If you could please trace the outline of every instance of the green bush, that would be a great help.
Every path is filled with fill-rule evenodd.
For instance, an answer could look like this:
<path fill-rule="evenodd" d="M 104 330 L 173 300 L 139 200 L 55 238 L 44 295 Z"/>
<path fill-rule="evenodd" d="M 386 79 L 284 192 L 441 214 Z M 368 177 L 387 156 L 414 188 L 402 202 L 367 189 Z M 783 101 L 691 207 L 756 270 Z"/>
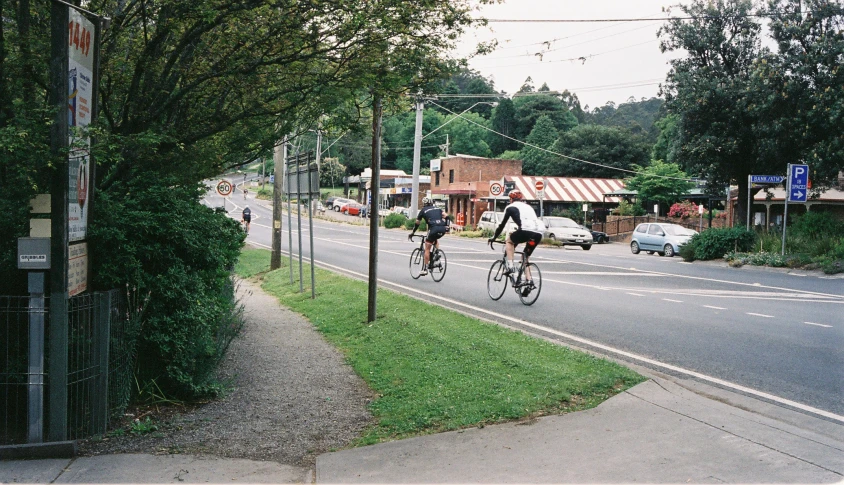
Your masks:
<path fill-rule="evenodd" d="M 686 262 L 691 262 L 695 261 L 695 253 L 696 249 L 695 244 L 690 241 L 690 242 L 680 247 L 679 256 Z"/>
<path fill-rule="evenodd" d="M 141 388 L 153 381 L 170 396 L 182 399 L 195 399 L 215 394 L 221 388 L 215 378 L 216 370 L 229 344 L 239 330 L 242 322 L 235 296 L 231 273 L 246 236 L 238 222 L 227 217 L 224 212 L 211 209 L 199 203 L 202 192 L 199 186 L 184 187 L 163 181 L 151 183 L 138 177 L 139 182 L 128 187 L 114 187 L 99 193 L 89 234 L 90 253 L 102 256 L 93 258 L 93 286 L 98 290 L 124 287 L 126 283 L 151 296 L 146 310 L 138 348 L 137 377 Z"/>
<path fill-rule="evenodd" d="M 694 258 L 701 260 L 709 260 L 722 258 L 726 254 L 732 251 L 741 252 L 746 252 L 752 250 L 756 241 L 756 233 L 741 227 L 734 227 L 732 228 L 724 228 L 710 229 L 695 235 L 688 244 L 694 247 Z"/>
<path fill-rule="evenodd" d="M 792 232 L 795 236 L 802 236 L 811 239 L 824 239 L 835 238 L 844 236 L 844 222 L 837 220 L 831 213 L 825 212 L 810 211 L 797 218 L 791 225 L 788 230 Z"/>
<path fill-rule="evenodd" d="M 404 215 L 397 213 L 392 213 L 385 217 L 383 220 L 384 227 L 389 229 L 402 227 L 408 219 Z"/>
<path fill-rule="evenodd" d="M 413 230 L 416 220 L 414 219 L 406 219 L 404 222 L 404 227 L 409 230 Z M 427 230 L 427 224 L 426 222 L 423 218 L 420 223 L 420 225 L 417 231 L 426 232 Z"/>

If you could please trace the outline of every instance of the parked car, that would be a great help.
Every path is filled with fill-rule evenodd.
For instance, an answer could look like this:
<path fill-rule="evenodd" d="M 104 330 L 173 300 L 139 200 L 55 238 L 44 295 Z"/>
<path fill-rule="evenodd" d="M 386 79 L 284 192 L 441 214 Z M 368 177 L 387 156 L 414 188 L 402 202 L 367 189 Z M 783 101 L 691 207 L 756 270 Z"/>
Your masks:
<path fill-rule="evenodd" d="M 686 244 L 697 231 L 692 230 L 676 224 L 668 223 L 644 223 L 638 225 L 633 233 L 630 244 L 632 253 L 637 254 L 641 251 L 645 251 L 649 254 L 658 253 L 662 256 L 672 257 L 679 252 L 681 247 Z"/>
<path fill-rule="evenodd" d="M 542 217 L 541 219 L 545 225 L 546 229 L 543 237 L 557 241 L 565 245 L 578 245 L 584 250 L 590 250 L 594 240 L 590 231 L 569 218 L 552 216 L 550 217 Z"/>
<path fill-rule="evenodd" d="M 359 215 L 365 210 L 365 206 L 354 201 L 350 201 L 340 206 L 339 212 L 348 215 Z"/>
<path fill-rule="evenodd" d="M 345 204 L 351 202 L 355 202 L 351 199 L 333 196 L 326 199 L 325 205 L 327 209 L 333 210 L 336 212 L 341 212 L 341 206 Z"/>
<path fill-rule="evenodd" d="M 409 208 L 398 206 L 394 206 L 391 210 L 392 213 L 396 213 L 404 215 L 407 218 L 409 218 Z"/>
<path fill-rule="evenodd" d="M 505 214 L 502 212 L 484 211 L 481 216 L 478 223 L 478 229 L 494 232 L 500 224 Z M 513 221 L 508 221 L 507 225 L 503 233 L 508 234 L 517 229 L 517 226 Z"/>
<path fill-rule="evenodd" d="M 592 235 L 594 243 L 598 243 L 599 244 L 604 243 L 608 243 L 609 239 L 608 235 L 604 232 L 593 230 L 586 227 L 582 225 L 580 227 L 585 230 L 589 231 Z"/>

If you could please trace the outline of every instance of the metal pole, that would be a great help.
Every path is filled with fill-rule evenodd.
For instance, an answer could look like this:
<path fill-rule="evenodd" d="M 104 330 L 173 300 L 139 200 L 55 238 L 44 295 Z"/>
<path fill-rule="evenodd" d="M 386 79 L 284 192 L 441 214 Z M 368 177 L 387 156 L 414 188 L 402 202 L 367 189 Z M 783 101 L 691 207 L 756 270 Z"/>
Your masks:
<path fill-rule="evenodd" d="M 310 259 L 311 287 L 312 299 L 315 299 L 315 276 L 314 253 L 313 222 L 312 212 L 313 210 L 313 193 L 314 195 L 313 179 L 311 169 L 310 158 L 309 156 L 308 170 L 307 174 L 309 191 L 310 195 L 308 201 L 309 236 L 310 248 Z M 317 198 L 319 195 L 319 178 L 318 161 L 316 175 L 317 179 L 316 190 Z M 318 135 L 317 152 L 317 161 L 319 157 L 319 137 Z"/>
<path fill-rule="evenodd" d="M 293 275 L 293 254 L 292 249 L 293 245 L 292 226 L 292 207 L 290 193 L 290 168 L 288 158 L 285 156 L 285 165 L 287 188 L 286 197 L 287 195 L 288 221 L 288 227 L 289 243 L 288 247 L 289 263 L 289 273 L 290 284 L 293 284 L 294 280 Z"/>
<path fill-rule="evenodd" d="M 304 292 L 303 281 L 303 268 L 302 245 L 302 223 L 301 219 L 302 215 L 301 210 L 301 171 L 300 158 L 301 154 L 299 152 L 295 158 L 296 162 L 297 197 L 297 217 L 298 239 L 298 252 L 300 293 Z"/>
<path fill-rule="evenodd" d="M 50 308 L 49 367 L 48 382 L 50 411 L 48 441 L 65 441 L 67 437 L 67 384 L 69 327 L 68 318 L 68 192 L 69 170 L 67 157 L 68 131 L 67 97 L 68 91 L 68 32 L 69 12 L 68 7 L 56 2 L 51 2 L 51 15 L 50 105 L 54 107 L 56 116 L 51 128 L 51 154 L 56 165 L 51 188 L 51 235 Z"/>
<path fill-rule="evenodd" d="M 412 179 L 412 188 L 410 209 L 409 213 L 414 219 L 418 212 L 419 186 L 419 180 L 421 160 L 421 146 L 422 136 L 423 114 L 424 103 L 420 97 L 416 102 L 416 117 L 415 132 L 413 160 Z"/>
<path fill-rule="evenodd" d="M 748 187 L 747 204 L 746 213 L 747 211 L 746 220 L 746 229 L 750 229 L 750 225 L 751 203 L 751 175 L 748 175 Z"/>
<path fill-rule="evenodd" d="M 283 208 L 284 163 L 286 158 L 287 138 L 285 135 L 279 144 L 274 147 L 273 155 L 274 163 L 273 200 L 273 217 L 271 247 L 271 270 L 279 269 L 281 265 L 282 228 Z"/>
<path fill-rule="evenodd" d="M 44 315 L 45 311 L 44 285 L 44 272 L 34 271 L 28 273 L 28 283 L 30 295 L 28 313 L 29 311 L 29 361 L 28 384 L 28 443 L 43 443 L 44 379 L 45 329 Z"/>
<path fill-rule="evenodd" d="M 788 176 L 787 179 L 785 196 L 784 201 L 784 212 L 783 219 L 782 234 L 781 255 L 785 255 L 786 237 L 787 218 L 788 206 L 788 202 L 791 191 L 791 164 L 788 164 L 787 171 Z"/>
<path fill-rule="evenodd" d="M 376 318 L 377 302 L 377 273 L 378 251 L 378 210 L 373 210 L 371 216 L 369 247 L 368 303 L 368 313 L 367 322 L 374 322 Z M 380 94 L 373 94 L 372 155 L 371 165 L 372 173 L 372 180 L 376 189 L 374 200 L 377 201 L 378 194 L 380 187 L 380 148 L 382 107 Z"/>

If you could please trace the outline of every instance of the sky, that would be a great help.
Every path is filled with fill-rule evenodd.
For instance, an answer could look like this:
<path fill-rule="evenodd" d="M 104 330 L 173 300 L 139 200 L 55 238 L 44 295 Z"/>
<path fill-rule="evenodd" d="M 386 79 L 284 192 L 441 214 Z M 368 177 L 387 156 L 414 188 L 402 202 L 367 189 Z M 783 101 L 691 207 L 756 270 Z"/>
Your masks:
<path fill-rule="evenodd" d="M 496 90 L 511 93 L 518 91 L 529 75 L 536 89 L 546 83 L 551 90 L 562 91 L 567 89 L 577 95 L 583 107 L 597 108 L 610 101 L 621 104 L 633 96 L 636 100 L 658 96 L 659 88 L 670 68 L 669 59 L 680 57 L 681 53 L 660 53 L 657 32 L 664 21 L 638 21 L 634 22 L 588 22 L 584 23 L 490 22 L 488 26 L 470 30 L 462 38 L 455 54 L 467 56 L 478 43 L 498 39 L 499 46 L 496 52 L 469 60 L 470 68 L 493 80 Z M 507 0 L 502 4 L 482 6 L 479 15 L 489 19 L 541 20 L 666 18 L 663 8 L 678 4 L 679 0 Z M 674 16 L 683 15 L 679 9 L 674 9 Z"/>

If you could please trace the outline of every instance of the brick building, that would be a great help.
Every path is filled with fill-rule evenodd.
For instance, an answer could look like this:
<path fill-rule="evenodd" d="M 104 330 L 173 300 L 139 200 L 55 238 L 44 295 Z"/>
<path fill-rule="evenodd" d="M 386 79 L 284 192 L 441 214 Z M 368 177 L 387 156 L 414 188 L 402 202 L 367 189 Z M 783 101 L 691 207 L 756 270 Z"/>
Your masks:
<path fill-rule="evenodd" d="M 488 203 L 481 198 L 489 196 L 490 182 L 499 181 L 505 176 L 520 176 L 522 172 L 522 161 L 514 160 L 492 159 L 459 154 L 443 158 L 431 160 L 431 192 L 433 197 L 442 196 L 447 197 L 446 208 L 448 212 L 454 216 L 456 221 L 463 221 L 463 225 L 469 227 L 475 227 L 483 211 L 488 210 Z"/>

